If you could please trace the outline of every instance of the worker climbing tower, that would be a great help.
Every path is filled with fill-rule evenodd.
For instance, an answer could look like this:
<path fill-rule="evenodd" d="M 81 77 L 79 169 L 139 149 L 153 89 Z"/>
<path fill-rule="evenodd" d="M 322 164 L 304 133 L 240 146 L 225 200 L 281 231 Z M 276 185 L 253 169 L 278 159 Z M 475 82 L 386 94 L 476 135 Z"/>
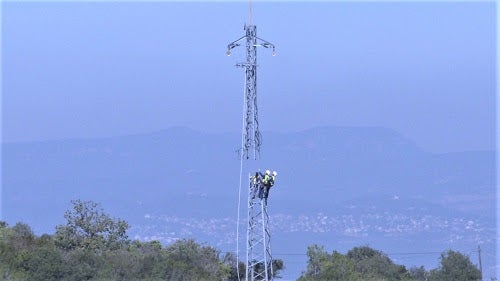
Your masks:
<path fill-rule="evenodd" d="M 231 55 L 231 50 L 236 47 L 241 45 L 242 41 L 246 42 L 246 61 L 235 66 L 245 68 L 245 90 L 242 135 L 242 145 L 240 153 L 241 160 L 240 183 L 240 193 L 241 191 L 241 177 L 243 173 L 243 159 L 252 159 L 256 160 L 260 159 L 261 134 L 259 130 L 257 98 L 257 47 L 271 48 L 273 56 L 275 55 L 275 47 L 272 43 L 257 37 L 257 29 L 255 25 L 244 25 L 245 35 L 227 45 L 227 56 Z M 269 218 L 267 210 L 267 199 L 263 198 L 259 193 L 263 187 L 258 175 L 254 173 L 249 179 L 248 198 L 248 216 L 246 246 L 246 267 L 245 280 L 250 281 L 263 280 L 267 281 L 273 279 L 273 273 L 269 226 Z M 238 223 L 239 221 L 239 206 L 238 208 Z M 239 254 L 237 249 L 237 258 Z"/>

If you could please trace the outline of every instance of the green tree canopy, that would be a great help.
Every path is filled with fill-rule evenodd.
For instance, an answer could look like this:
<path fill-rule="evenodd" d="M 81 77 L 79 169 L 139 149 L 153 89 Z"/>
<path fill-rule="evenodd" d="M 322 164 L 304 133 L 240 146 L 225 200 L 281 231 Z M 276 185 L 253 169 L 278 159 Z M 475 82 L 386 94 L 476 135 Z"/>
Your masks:
<path fill-rule="evenodd" d="M 416 281 L 427 281 L 429 278 L 429 272 L 425 270 L 426 269 L 422 266 L 418 267 L 414 267 L 410 268 L 409 272 L 411 277 Z"/>
<path fill-rule="evenodd" d="M 55 242 L 58 247 L 65 250 L 82 249 L 97 251 L 101 251 L 111 249 L 111 250 L 120 248 L 127 240 L 126 232 L 129 227 L 128 222 L 118 219 L 113 219 L 103 211 L 99 204 L 91 201 L 72 200 L 73 209 L 66 212 L 64 216 L 67 221 L 67 225 L 60 225 L 56 227 Z"/>
<path fill-rule="evenodd" d="M 440 267 L 430 271 L 429 281 L 474 281 L 481 280 L 481 273 L 479 269 L 471 262 L 469 257 L 459 252 L 450 250 L 446 252 L 441 254 L 440 259 Z"/>
<path fill-rule="evenodd" d="M 202 281 L 215 280 L 220 280 L 227 275 L 229 271 L 224 265 L 222 261 L 219 257 L 219 251 L 209 246 L 203 246 L 197 243 L 193 240 L 189 239 L 190 240 L 179 240 L 169 246 L 165 249 L 166 259 L 164 267 L 165 280 L 174 280 L 178 281 L 187 280 L 198 280 Z"/>
<path fill-rule="evenodd" d="M 321 247 L 317 245 L 308 246 L 307 254 L 309 258 L 306 273 L 305 271 L 299 279 L 301 281 L 324 280 L 332 281 L 336 280 L 341 281 L 353 281 L 364 280 L 366 281 L 413 280 L 410 274 L 404 266 L 394 264 L 384 253 L 366 246 L 353 248 L 345 255 L 335 251 L 329 254 Z"/>
<path fill-rule="evenodd" d="M 305 271 L 299 279 L 299 281 L 321 280 L 321 281 L 338 280 L 352 281 L 359 280 L 361 276 L 355 271 L 355 262 L 346 256 L 334 251 L 331 255 L 326 252 L 323 246 L 313 245 L 308 247 L 307 254 L 309 258 L 306 273 Z"/>
<path fill-rule="evenodd" d="M 386 280 L 405 280 L 410 279 L 410 275 L 404 266 L 394 264 L 390 258 L 382 252 L 371 248 L 367 246 L 360 247 L 355 247 L 347 252 L 347 257 L 355 262 L 356 271 L 361 274 L 363 279 Z"/>
<path fill-rule="evenodd" d="M 223 259 L 223 262 L 229 271 L 228 277 L 226 281 L 234 281 L 245 280 L 245 276 L 246 270 L 245 265 L 241 260 L 237 261 L 237 256 L 232 253 L 226 253 Z"/>

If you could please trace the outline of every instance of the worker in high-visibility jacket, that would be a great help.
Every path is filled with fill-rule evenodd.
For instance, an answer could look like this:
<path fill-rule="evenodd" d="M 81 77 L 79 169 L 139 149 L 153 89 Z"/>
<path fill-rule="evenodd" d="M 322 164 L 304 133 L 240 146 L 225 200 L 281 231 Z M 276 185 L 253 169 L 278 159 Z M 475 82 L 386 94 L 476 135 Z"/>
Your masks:
<path fill-rule="evenodd" d="M 259 190 L 258 197 L 261 199 L 265 198 L 264 197 L 264 191 L 265 187 L 268 183 L 270 178 L 270 174 L 271 174 L 270 170 L 266 170 L 264 175 L 260 172 L 258 172 L 259 176 L 260 176 L 259 179 L 260 180 L 259 185 Z"/>
<path fill-rule="evenodd" d="M 270 188 L 273 186 L 277 175 L 277 171 L 273 171 L 272 176 L 270 170 L 266 170 L 266 174 L 264 176 L 262 181 L 263 185 L 263 192 L 262 197 L 258 196 L 261 198 L 263 198 L 267 200 L 269 193 Z"/>
<path fill-rule="evenodd" d="M 263 175 L 259 172 L 256 172 L 255 175 L 250 177 L 250 179 L 252 182 L 251 192 L 252 200 L 257 195 L 260 197 L 258 198 L 262 198 L 262 192 L 263 187 L 262 180 Z"/>

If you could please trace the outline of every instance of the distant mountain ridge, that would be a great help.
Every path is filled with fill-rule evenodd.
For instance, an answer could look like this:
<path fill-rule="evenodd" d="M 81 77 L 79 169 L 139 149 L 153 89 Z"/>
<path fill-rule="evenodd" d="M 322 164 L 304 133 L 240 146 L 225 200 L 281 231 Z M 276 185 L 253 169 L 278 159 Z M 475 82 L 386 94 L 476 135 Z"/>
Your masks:
<path fill-rule="evenodd" d="M 495 151 L 484 151 L 438 154 L 425 152 L 409 139 L 390 129 L 374 127 L 320 127 L 293 133 L 264 132 L 261 161 L 245 161 L 245 175 L 257 169 L 276 169 L 279 175 L 270 196 L 270 209 L 275 237 L 287 237 L 272 243 L 279 250 L 285 248 L 305 252 L 307 244 L 320 243 L 341 248 L 367 244 L 403 248 L 411 239 L 411 247 L 427 248 L 445 245 L 461 247 L 483 243 L 495 244 Z M 69 201 L 76 198 L 101 202 L 106 211 L 132 223 L 131 236 L 143 239 L 158 239 L 164 242 L 187 236 L 228 248 L 233 243 L 239 178 L 239 161 L 238 150 L 241 140 L 238 134 L 204 133 L 181 127 L 151 133 L 117 137 L 3 144 L 3 219 L 12 224 L 20 220 L 30 224 L 37 233 L 53 233 L 55 225 L 64 223 L 63 214 L 70 206 Z M 246 200 L 246 186 L 244 180 L 242 201 Z"/>
<path fill-rule="evenodd" d="M 29 219 L 30 215 L 26 210 L 46 210 L 46 206 L 36 203 L 39 198 L 58 202 L 59 211 L 63 210 L 69 199 L 80 197 L 117 204 L 137 198 L 150 205 L 161 205 L 161 198 L 175 202 L 183 194 L 206 194 L 207 199 L 219 198 L 223 200 L 233 200 L 231 196 L 238 184 L 239 168 L 239 157 L 237 152 L 241 137 L 230 134 L 208 134 L 181 127 L 177 127 L 153 133 L 97 139 L 82 139 L 27 143 L 3 143 L 3 185 L 5 203 L 3 208 L 6 218 Z M 475 193 L 491 189 L 495 174 L 494 151 L 433 154 L 421 150 L 413 142 L 394 131 L 382 128 L 319 127 L 295 133 L 265 133 L 261 161 L 247 161 L 260 169 L 273 168 L 279 171 L 279 184 L 274 192 L 281 192 L 279 186 L 285 187 L 281 195 L 292 201 L 312 196 L 324 203 L 332 201 L 339 202 L 364 195 L 396 194 L 403 193 L 410 197 L 424 197 L 440 198 L 450 194 Z M 335 199 L 323 196 L 325 192 L 335 193 Z"/>

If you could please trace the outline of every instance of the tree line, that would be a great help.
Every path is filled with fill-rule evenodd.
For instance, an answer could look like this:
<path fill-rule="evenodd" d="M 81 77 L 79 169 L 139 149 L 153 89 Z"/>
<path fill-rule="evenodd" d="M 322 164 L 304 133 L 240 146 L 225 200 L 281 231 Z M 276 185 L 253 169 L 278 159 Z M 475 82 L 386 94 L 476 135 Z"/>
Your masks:
<path fill-rule="evenodd" d="M 179 240 L 167 246 L 163 246 L 159 241 L 143 242 L 129 239 L 126 233 L 129 228 L 127 221 L 111 218 L 96 202 L 75 200 L 71 209 L 65 212 L 66 224 L 57 226 L 55 234 L 36 236 L 27 224 L 19 223 L 11 227 L 0 221 L 0 280 L 12 281 L 89 280 L 146 280 L 150 281 L 163 280 L 237 281 L 245 278 L 245 264 L 238 262 L 233 253 L 222 253 L 216 248 L 188 239 Z M 441 255 L 441 264 L 439 268 L 427 271 L 422 267 L 407 269 L 403 266 L 395 264 L 382 252 L 366 246 L 353 248 L 344 255 L 335 251 L 330 254 L 321 246 L 313 245 L 307 248 L 308 264 L 298 281 L 327 280 L 352 281 L 364 280 L 369 281 L 401 280 L 406 281 L 470 281 L 482 280 L 480 272 L 470 261 L 468 256 L 450 250 Z M 280 278 L 280 273 L 284 268 L 283 260 L 274 260 L 272 264 L 275 278 Z"/>
<path fill-rule="evenodd" d="M 469 257 L 459 252 L 451 250 L 442 253 L 440 257 L 440 267 L 427 271 L 423 266 L 407 269 L 405 266 L 396 264 L 384 253 L 366 246 L 356 247 L 348 251 L 345 255 L 335 251 L 330 254 L 321 246 L 313 245 L 308 247 L 307 252 L 308 258 L 307 269 L 302 274 L 298 281 L 330 281 L 334 280 L 345 281 L 357 281 L 361 280 L 366 281 L 482 281 L 481 271 L 471 262 Z"/>

